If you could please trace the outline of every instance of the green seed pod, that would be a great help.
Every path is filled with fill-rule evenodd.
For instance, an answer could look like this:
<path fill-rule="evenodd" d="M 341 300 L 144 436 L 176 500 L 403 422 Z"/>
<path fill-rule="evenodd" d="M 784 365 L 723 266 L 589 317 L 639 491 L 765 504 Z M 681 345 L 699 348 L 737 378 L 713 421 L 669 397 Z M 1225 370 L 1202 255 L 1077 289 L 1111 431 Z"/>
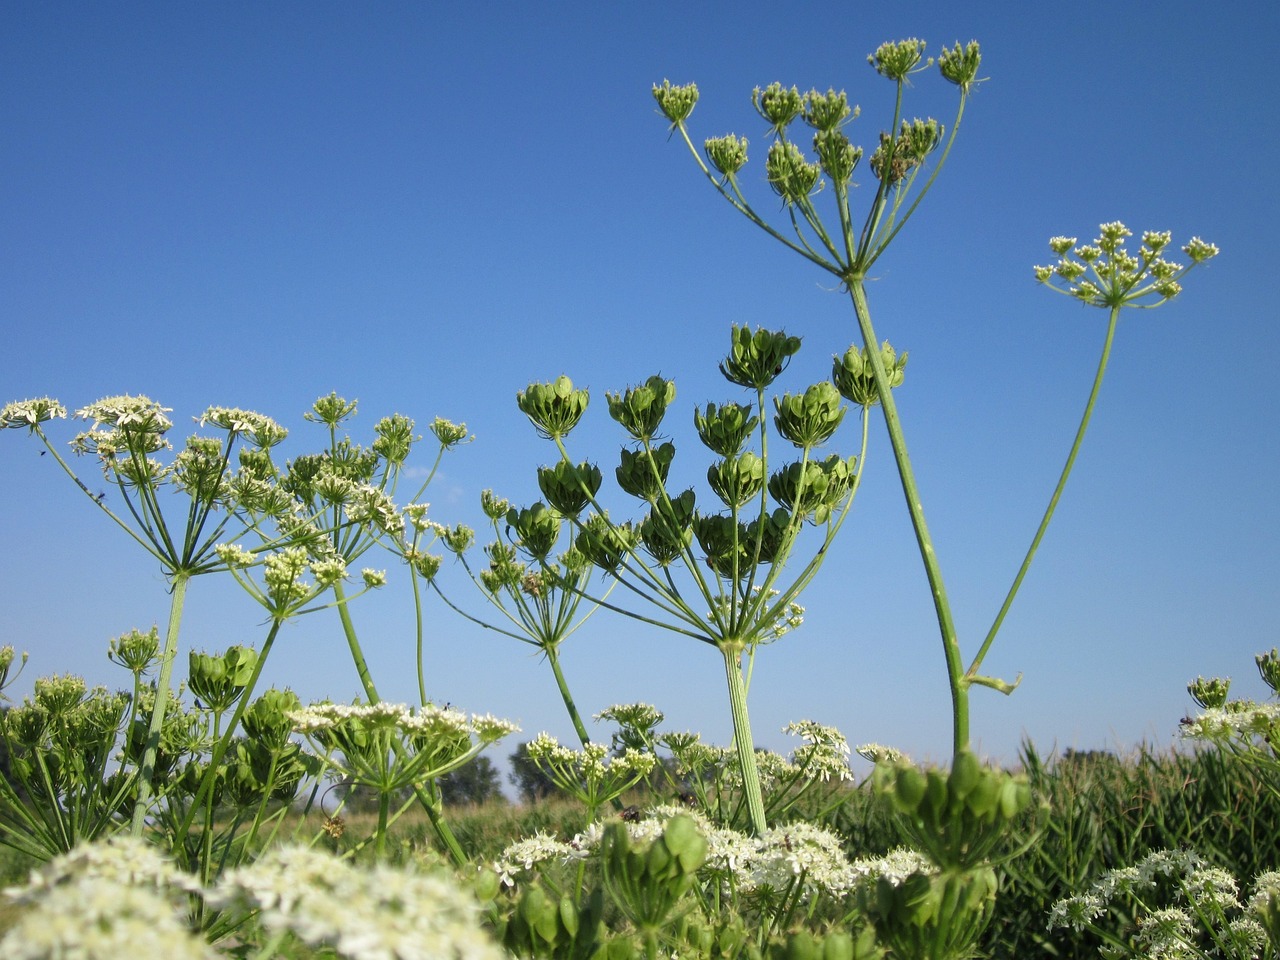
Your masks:
<path fill-rule="evenodd" d="M 278 690 L 273 688 L 267 690 L 249 705 L 242 716 L 242 723 L 246 736 L 254 741 L 265 743 L 273 749 L 281 749 L 288 742 L 293 730 L 293 722 L 288 716 L 289 712 L 300 709 L 301 703 L 296 693 L 291 690 Z"/>
<path fill-rule="evenodd" d="M 641 523 L 638 529 L 640 540 L 648 551 L 660 565 L 669 564 L 681 556 L 692 539 L 691 524 L 694 512 L 695 494 L 691 489 L 670 500 L 670 506 L 659 503 L 654 504 L 648 515 Z"/>
<path fill-rule="evenodd" d="M 846 461 L 835 454 L 823 461 L 796 462 L 788 465 L 772 475 L 769 480 L 769 491 L 777 502 L 818 523 L 824 523 L 848 493 L 854 475 L 854 457 Z"/>
<path fill-rule="evenodd" d="M 941 822 L 945 815 L 947 792 L 946 775 L 936 769 L 930 769 L 926 774 L 926 787 L 924 797 L 918 811 L 925 820 L 926 824 L 935 826 Z"/>
<path fill-rule="evenodd" d="M 540 501 L 528 508 L 517 510 L 511 507 L 506 516 L 509 532 L 514 531 L 518 545 L 530 556 L 536 560 L 543 561 L 555 547 L 560 535 L 561 516 Z"/>
<path fill-rule="evenodd" d="M 546 439 L 563 438 L 574 428 L 584 414 L 589 402 L 589 396 L 586 390 L 575 390 L 571 380 L 563 374 L 552 383 L 532 383 L 526 390 L 517 393 L 517 404 L 534 425 L 540 436 Z"/>
<path fill-rule="evenodd" d="M 783 333 L 758 329 L 753 333 L 747 328 L 733 325 L 731 335 L 731 352 L 719 365 L 722 373 L 729 381 L 738 385 L 761 390 L 768 386 L 783 372 L 791 357 L 800 350 L 801 340 Z"/>
<path fill-rule="evenodd" d="M 854 941 L 851 934 L 842 930 L 828 932 L 823 938 L 822 945 L 821 960 L 854 960 Z"/>
<path fill-rule="evenodd" d="M 764 461 L 749 450 L 738 456 L 730 456 L 713 464 L 707 471 L 708 483 L 720 499 L 730 508 L 741 507 L 758 495 L 764 486 Z"/>
<path fill-rule="evenodd" d="M 562 928 L 567 933 L 570 940 L 576 938 L 580 927 L 580 919 L 578 911 L 571 896 L 565 895 L 559 900 L 559 917 Z"/>
<path fill-rule="evenodd" d="M 633 439 L 642 442 L 649 442 L 660 425 L 669 404 L 674 400 L 676 389 L 673 381 L 666 380 L 659 376 L 651 376 L 640 386 L 628 388 L 623 395 L 606 393 L 606 399 L 611 417 L 625 428 Z"/>
<path fill-rule="evenodd" d="M 802 928 L 789 934 L 782 950 L 778 956 L 779 960 L 821 960 L 820 946 L 815 941 L 813 934 Z"/>
<path fill-rule="evenodd" d="M 669 441 L 656 447 L 634 451 L 624 448 L 620 449 L 620 464 L 614 473 L 618 483 L 624 492 L 651 503 L 660 499 L 676 449 Z"/>
<path fill-rule="evenodd" d="M 870 355 L 866 347 L 851 346 L 842 357 L 833 357 L 832 382 L 843 397 L 864 407 L 869 407 L 879 403 L 879 396 L 876 388 Z M 886 340 L 880 348 L 881 360 L 891 389 L 899 386 L 903 382 L 905 366 L 908 354 L 904 353 L 899 357 Z"/>
<path fill-rule="evenodd" d="M 677 860 L 682 873 L 692 876 L 705 862 L 708 849 L 708 842 L 698 829 L 694 820 L 687 816 L 675 816 L 667 822 L 661 840 Z"/>
<path fill-rule="evenodd" d="M 775 413 L 774 422 L 780 434 L 802 450 L 825 443 L 834 433 L 842 421 L 845 411 L 840 402 L 840 394 L 831 382 L 825 381 L 810 386 L 802 395 L 785 394 L 774 398 Z"/>
<path fill-rule="evenodd" d="M 914 814 L 922 801 L 925 794 L 927 783 L 925 775 L 913 765 L 905 765 L 897 768 L 897 775 L 894 781 L 892 795 L 895 805 L 903 813 Z M 893 769 L 886 766 L 886 770 Z"/>
<path fill-rule="evenodd" d="M 966 798 L 966 807 L 972 817 L 980 823 L 994 818 L 1000 786 L 1000 777 L 992 771 L 982 776 L 974 786 Z"/>
<path fill-rule="evenodd" d="M 574 542 L 577 550 L 597 567 L 612 572 L 617 570 L 625 558 L 639 541 L 639 536 L 629 523 L 621 525 L 611 525 L 607 518 L 598 514 L 591 514 Z"/>
<path fill-rule="evenodd" d="M 717 455 L 727 458 L 736 456 L 759 421 L 757 417 L 751 416 L 752 406 L 729 403 L 718 406 L 709 402 L 703 412 L 695 408 L 694 417 L 695 426 L 702 442 Z"/>
<path fill-rule="evenodd" d="M 548 503 L 563 516 L 576 517 L 592 500 L 599 489 L 602 478 L 598 468 L 586 461 L 576 465 L 562 459 L 552 467 L 542 467 L 538 469 L 538 484 Z"/>
<path fill-rule="evenodd" d="M 708 565 L 718 574 L 724 577 L 740 576 L 746 572 L 748 563 L 746 548 L 746 529 L 728 516 L 716 514 L 709 515 L 699 514 L 693 518 L 692 529 L 705 555 Z"/>
<path fill-rule="evenodd" d="M 982 766 L 970 750 L 961 750 L 955 755 L 948 779 L 949 809 L 953 814 L 963 807 L 965 800 L 983 776 Z"/>

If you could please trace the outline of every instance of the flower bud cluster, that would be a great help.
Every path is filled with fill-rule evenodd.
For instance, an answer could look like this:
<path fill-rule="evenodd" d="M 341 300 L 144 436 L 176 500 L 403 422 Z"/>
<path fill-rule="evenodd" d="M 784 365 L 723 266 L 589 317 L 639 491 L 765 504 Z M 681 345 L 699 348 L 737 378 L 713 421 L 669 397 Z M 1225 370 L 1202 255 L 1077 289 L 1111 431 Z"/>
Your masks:
<path fill-rule="evenodd" d="M 1156 307 L 1176 297 L 1181 291 L 1180 279 L 1191 269 L 1217 255 L 1219 249 L 1195 236 L 1181 249 L 1191 262 L 1188 266 L 1165 260 L 1164 251 L 1171 241 L 1170 232 L 1147 231 L 1143 234 L 1141 246 L 1136 256 L 1127 251 L 1124 240 L 1133 234 L 1124 224 L 1117 221 L 1100 225 L 1099 235 L 1092 244 L 1076 246 L 1076 238 L 1056 237 L 1050 239 L 1050 249 L 1060 258 L 1056 264 L 1034 267 L 1035 279 L 1090 305 L 1112 309 L 1124 306 Z"/>
<path fill-rule="evenodd" d="M 950 50 L 944 46 L 938 58 L 938 63 L 942 77 L 961 88 L 966 94 L 977 81 L 977 75 L 981 62 L 981 56 L 978 41 L 971 41 L 962 48 L 958 41 Z"/>
<path fill-rule="evenodd" d="M 776 136 L 781 137 L 791 122 L 804 112 L 804 99 L 795 86 L 787 88 L 775 81 L 762 90 L 758 87 L 753 90 L 752 103 L 759 115 L 770 124 L 772 133 Z"/>
<path fill-rule="evenodd" d="M 897 137 L 891 137 L 882 131 L 879 145 L 870 160 L 871 168 L 877 178 L 892 184 L 901 180 L 914 168 L 920 165 L 939 145 L 944 132 L 942 126 L 932 119 L 915 118 L 911 121 L 903 120 Z"/>
<path fill-rule="evenodd" d="M 926 42 L 913 37 L 906 40 L 882 43 L 874 53 L 868 56 L 868 62 L 882 76 L 898 82 L 904 82 L 910 74 L 931 65 L 932 59 L 925 61 L 922 68 L 921 63 L 926 46 Z"/>
<path fill-rule="evenodd" d="M 747 162 L 747 157 L 748 140 L 731 134 L 722 137 L 708 138 L 704 143 L 704 150 L 709 161 L 716 170 L 726 177 L 732 178 Z"/>
<path fill-rule="evenodd" d="M 666 119 L 675 127 L 681 125 L 691 114 L 697 102 L 699 94 L 696 84 L 674 85 L 664 79 L 662 86 L 653 85 L 653 95 Z"/>
<path fill-rule="evenodd" d="M 766 173 L 769 184 L 785 203 L 792 204 L 806 200 L 819 184 L 821 169 L 819 165 L 808 161 L 800 149 L 789 141 L 777 140 L 771 145 L 766 158 Z"/>

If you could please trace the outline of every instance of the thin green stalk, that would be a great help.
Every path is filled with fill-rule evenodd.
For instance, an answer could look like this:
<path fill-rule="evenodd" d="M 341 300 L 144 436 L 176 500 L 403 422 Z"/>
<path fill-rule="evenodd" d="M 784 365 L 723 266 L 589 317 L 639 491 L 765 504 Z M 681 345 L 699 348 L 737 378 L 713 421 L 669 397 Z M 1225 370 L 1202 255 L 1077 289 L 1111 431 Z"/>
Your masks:
<path fill-rule="evenodd" d="M 380 699 L 367 665 L 347 606 L 345 593 L 339 580 L 333 587 L 344 632 L 366 696 L 371 703 L 379 703 Z M 451 829 L 442 817 L 439 798 L 420 785 L 415 785 L 414 792 L 427 815 L 436 834 L 458 866 L 465 865 L 467 859 Z M 397 754 L 401 750 L 396 744 Z"/>
<path fill-rule="evenodd" d="M 1096 401 L 1107 369 L 1121 308 L 1118 304 L 1112 307 L 1101 356 L 1090 393 L 1075 437 L 1059 479 L 1035 535 L 1006 597 L 978 652 L 966 672 L 966 676 L 973 679 L 998 632 L 1030 567 L 1043 537 L 1046 532 L 1068 479 L 1088 428 Z"/>
<path fill-rule="evenodd" d="M 743 789 L 753 833 L 760 836 L 767 829 L 760 782 L 754 751 L 754 746 L 747 709 L 746 694 L 741 665 L 741 650 L 724 645 L 721 649 L 724 662 L 734 731 L 734 739 L 743 781 Z"/>
<path fill-rule="evenodd" d="M 552 645 L 542 648 L 552 669 L 562 698 L 579 739 L 585 748 L 590 742 L 590 738 L 575 704 L 561 668 L 557 646 Z"/>
<path fill-rule="evenodd" d="M 134 807 L 131 826 L 131 834 L 139 838 L 143 833 L 147 808 L 152 796 L 155 765 L 167 705 L 174 662 L 176 658 L 179 632 L 189 575 L 184 570 L 173 573 L 171 608 L 151 719 L 140 770 L 137 799 Z"/>
<path fill-rule="evenodd" d="M 356 633 L 349 611 L 343 584 L 339 580 L 333 586 L 337 609 L 355 666 L 362 686 L 370 702 L 376 702 L 380 700 Z"/>
<path fill-rule="evenodd" d="M 953 709 L 953 752 L 958 753 L 967 747 L 969 736 L 969 718 L 968 679 L 964 676 L 960 648 L 940 567 L 928 529 L 902 429 L 872 323 L 862 278 L 856 277 L 847 282 L 858 322 L 868 353 L 905 498 L 932 595 L 944 650 Z"/>

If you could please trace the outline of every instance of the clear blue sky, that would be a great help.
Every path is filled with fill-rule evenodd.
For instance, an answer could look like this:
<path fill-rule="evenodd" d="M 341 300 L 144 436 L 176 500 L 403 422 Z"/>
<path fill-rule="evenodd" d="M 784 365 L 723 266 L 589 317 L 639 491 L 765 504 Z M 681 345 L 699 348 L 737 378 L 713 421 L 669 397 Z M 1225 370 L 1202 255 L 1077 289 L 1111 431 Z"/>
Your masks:
<path fill-rule="evenodd" d="M 655 111 L 649 88 L 664 78 L 701 85 L 694 135 L 745 134 L 754 148 L 745 179 L 763 211 L 777 208 L 763 181 L 764 128 L 747 99 L 754 85 L 844 88 L 864 112 L 849 130 L 870 147 L 891 109 L 892 88 L 864 60 L 883 39 L 980 40 L 988 79 L 971 99 L 958 147 L 922 211 L 879 264 L 870 294 L 879 332 L 912 355 L 899 403 L 961 632 L 971 654 L 999 605 L 1058 472 L 1090 383 L 1106 317 L 1037 288 L 1030 274 L 1054 234 L 1091 238 L 1102 220 L 1208 239 L 1223 250 L 1171 306 L 1126 317 L 1092 431 L 1047 541 L 986 667 L 1025 682 L 1012 697 L 976 690 L 972 733 L 985 753 L 1012 759 L 1024 734 L 1046 749 L 1171 742 L 1194 675 L 1232 674 L 1243 693 L 1261 693 L 1251 657 L 1276 644 L 1278 553 L 1275 263 L 1277 98 L 1274 52 L 1280 17 L 1274 4 L 708 4 L 7 3 L 0 18 L 0 402 L 52 394 L 73 409 L 107 395 L 142 392 L 173 408 L 180 425 L 212 403 L 248 407 L 276 417 L 306 443 L 302 411 L 331 389 L 361 402 L 357 429 L 391 412 L 466 421 L 478 439 L 449 457 L 430 497 L 436 520 L 479 524 L 478 492 L 488 486 L 520 503 L 537 499 L 534 469 L 554 456 L 513 405 L 517 389 L 567 372 L 595 399 L 572 450 L 611 468 L 620 438 L 602 396 L 660 371 L 680 388 L 671 425 L 691 481 L 707 464 L 689 429 L 693 406 L 736 396 L 716 371 L 732 323 L 784 327 L 805 341 L 784 382 L 794 390 L 821 378 L 856 335 L 850 308 L 828 278 L 751 227 L 717 197 Z M 946 755 L 951 728 L 940 645 L 883 430 L 877 419 L 859 504 L 806 601 L 806 626 L 760 654 L 750 701 L 758 741 L 785 749 L 784 723 L 808 717 L 927 758 Z M 157 572 L 19 432 L 0 435 L 1 640 L 31 651 L 29 674 L 76 671 L 110 685 L 125 680 L 104 658 L 108 637 L 165 618 L 166 588 Z M 730 728 L 719 658 L 707 647 L 601 615 L 565 647 L 565 666 L 584 712 L 641 699 L 665 709 L 669 725 L 727 742 Z M 429 605 L 431 695 L 569 737 L 551 675 L 522 645 L 468 626 L 437 602 Z M 310 696 L 349 699 L 359 690 L 335 616 L 300 619 L 277 646 L 270 678 Z M 410 599 L 403 577 L 353 609 L 384 697 L 414 699 Z M 183 645 L 209 649 L 261 639 L 260 611 L 232 588 L 196 582 Z M 929 73 L 911 89 L 906 111 L 949 121 L 953 90 Z"/>

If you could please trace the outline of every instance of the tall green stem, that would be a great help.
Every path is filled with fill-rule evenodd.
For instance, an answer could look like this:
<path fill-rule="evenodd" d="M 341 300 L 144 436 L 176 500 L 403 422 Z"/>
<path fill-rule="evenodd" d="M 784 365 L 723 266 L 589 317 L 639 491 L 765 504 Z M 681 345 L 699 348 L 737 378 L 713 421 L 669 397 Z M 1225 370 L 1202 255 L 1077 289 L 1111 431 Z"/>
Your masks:
<path fill-rule="evenodd" d="M 957 754 L 967 747 L 969 736 L 969 681 L 964 675 L 959 645 L 940 566 L 930 536 L 901 425 L 871 319 L 862 277 L 848 280 L 849 289 L 861 333 L 867 350 L 909 513 L 930 588 L 943 644 L 953 708 L 953 751 Z"/>
<path fill-rule="evenodd" d="M 344 588 L 339 580 L 333 587 L 337 609 L 355 666 L 362 686 L 370 702 L 376 702 L 380 700 L 356 633 L 355 627 L 350 615 Z"/>
<path fill-rule="evenodd" d="M 743 780 L 743 788 L 753 832 L 757 835 L 763 834 L 767 827 L 751 729 L 747 710 L 746 691 L 742 672 L 741 649 L 726 645 L 720 648 L 724 661 L 734 732 L 734 739 Z"/>
<path fill-rule="evenodd" d="M 366 662 L 347 606 L 345 592 L 340 581 L 333 588 L 341 621 L 350 650 L 366 696 L 371 703 L 377 703 L 380 699 Z M 427 815 L 437 836 L 446 848 L 457 866 L 463 866 L 467 859 L 450 827 L 443 819 L 438 796 L 420 785 L 414 785 L 414 792 Z M 397 754 L 401 750 L 396 744 Z"/>
<path fill-rule="evenodd" d="M 584 747 L 590 742 L 590 738 L 575 704 L 560 665 L 557 646 L 551 645 L 542 647 L 552 669 L 565 706 L 579 738 Z"/>
<path fill-rule="evenodd" d="M 1101 356 L 1090 393 L 1075 437 L 1057 484 L 1051 497 L 1040 524 L 1007 595 L 983 643 L 965 674 L 973 679 L 1000 628 L 1029 569 L 1058 504 L 1087 431 L 1107 367 L 1121 308 L 1118 304 L 1112 307 Z"/>
<path fill-rule="evenodd" d="M 153 794 L 153 784 L 155 767 L 168 700 L 173 667 L 177 652 L 179 632 L 189 575 L 182 570 L 173 574 L 170 615 L 166 631 L 166 638 L 155 695 L 155 700 L 143 755 L 138 783 L 138 793 L 133 812 L 130 834 L 140 838 L 144 829 L 146 812 Z"/>

